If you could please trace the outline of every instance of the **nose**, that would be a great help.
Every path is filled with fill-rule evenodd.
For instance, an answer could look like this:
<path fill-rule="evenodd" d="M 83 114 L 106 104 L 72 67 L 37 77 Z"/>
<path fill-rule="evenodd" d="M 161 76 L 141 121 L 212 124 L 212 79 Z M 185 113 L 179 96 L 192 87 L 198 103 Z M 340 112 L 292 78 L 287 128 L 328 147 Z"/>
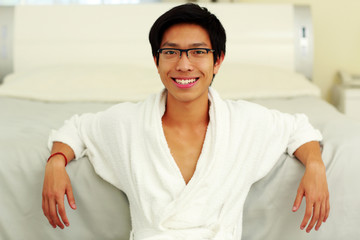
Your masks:
<path fill-rule="evenodd" d="M 177 71 L 191 71 L 193 70 L 193 66 L 188 57 L 186 53 L 187 52 L 182 52 L 182 54 L 180 56 L 179 60 L 177 61 L 176 68 Z"/>

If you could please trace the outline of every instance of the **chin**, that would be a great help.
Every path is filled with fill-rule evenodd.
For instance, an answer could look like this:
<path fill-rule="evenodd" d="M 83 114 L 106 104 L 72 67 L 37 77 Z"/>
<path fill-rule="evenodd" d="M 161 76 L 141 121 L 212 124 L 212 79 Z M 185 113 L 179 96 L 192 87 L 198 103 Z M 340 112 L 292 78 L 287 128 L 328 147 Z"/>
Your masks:
<path fill-rule="evenodd" d="M 201 90 L 199 89 L 185 89 L 187 90 L 181 89 L 176 89 L 174 92 L 174 89 L 169 90 L 167 87 L 168 93 L 168 98 L 174 99 L 175 100 L 179 102 L 188 103 L 190 103 L 200 99 L 206 95 L 206 99 L 207 99 L 208 87 Z"/>

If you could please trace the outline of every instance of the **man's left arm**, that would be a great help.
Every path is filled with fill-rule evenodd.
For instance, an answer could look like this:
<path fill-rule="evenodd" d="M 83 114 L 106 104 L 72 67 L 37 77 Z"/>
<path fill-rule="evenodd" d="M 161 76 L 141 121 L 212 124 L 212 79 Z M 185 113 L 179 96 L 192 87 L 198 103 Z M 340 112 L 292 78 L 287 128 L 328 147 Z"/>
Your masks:
<path fill-rule="evenodd" d="M 322 223 L 326 221 L 329 215 L 330 208 L 329 199 L 329 194 L 326 176 L 326 169 L 321 157 L 320 143 L 316 141 L 312 141 L 304 144 L 297 149 L 294 153 L 294 156 L 304 164 L 305 168 L 305 172 L 299 186 L 293 208 L 294 213 L 298 210 L 304 196 L 306 200 L 306 208 L 304 218 L 299 228 L 303 229 L 308 225 L 305 231 L 310 232 L 315 224 L 315 230 L 319 229 Z M 310 223 L 308 223 L 310 219 Z"/>

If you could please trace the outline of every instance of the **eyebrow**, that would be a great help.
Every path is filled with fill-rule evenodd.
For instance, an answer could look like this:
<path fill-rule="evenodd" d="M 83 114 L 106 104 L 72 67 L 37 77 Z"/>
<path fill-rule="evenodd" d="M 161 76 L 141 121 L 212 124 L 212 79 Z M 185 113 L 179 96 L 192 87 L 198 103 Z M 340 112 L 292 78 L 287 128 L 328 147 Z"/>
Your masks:
<path fill-rule="evenodd" d="M 165 43 L 160 46 L 163 47 L 175 47 L 173 48 L 179 47 L 179 44 L 174 43 L 170 42 L 165 42 Z M 209 46 L 207 44 L 203 42 L 198 42 L 200 43 L 194 43 L 189 46 L 191 47 L 205 47 Z"/>

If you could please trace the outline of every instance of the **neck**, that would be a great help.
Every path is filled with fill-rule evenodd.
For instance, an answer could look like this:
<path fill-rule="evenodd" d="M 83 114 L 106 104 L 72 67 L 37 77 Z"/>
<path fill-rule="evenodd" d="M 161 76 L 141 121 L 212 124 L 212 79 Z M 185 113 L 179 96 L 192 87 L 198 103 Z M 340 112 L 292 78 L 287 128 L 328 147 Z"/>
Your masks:
<path fill-rule="evenodd" d="M 162 120 L 168 124 L 180 126 L 184 127 L 187 126 L 195 126 L 199 124 L 203 124 L 207 125 L 209 121 L 209 102 L 207 94 L 203 94 L 205 95 L 194 101 L 188 102 L 182 102 L 175 99 L 168 93 L 166 108 L 166 110 L 163 116 Z"/>

